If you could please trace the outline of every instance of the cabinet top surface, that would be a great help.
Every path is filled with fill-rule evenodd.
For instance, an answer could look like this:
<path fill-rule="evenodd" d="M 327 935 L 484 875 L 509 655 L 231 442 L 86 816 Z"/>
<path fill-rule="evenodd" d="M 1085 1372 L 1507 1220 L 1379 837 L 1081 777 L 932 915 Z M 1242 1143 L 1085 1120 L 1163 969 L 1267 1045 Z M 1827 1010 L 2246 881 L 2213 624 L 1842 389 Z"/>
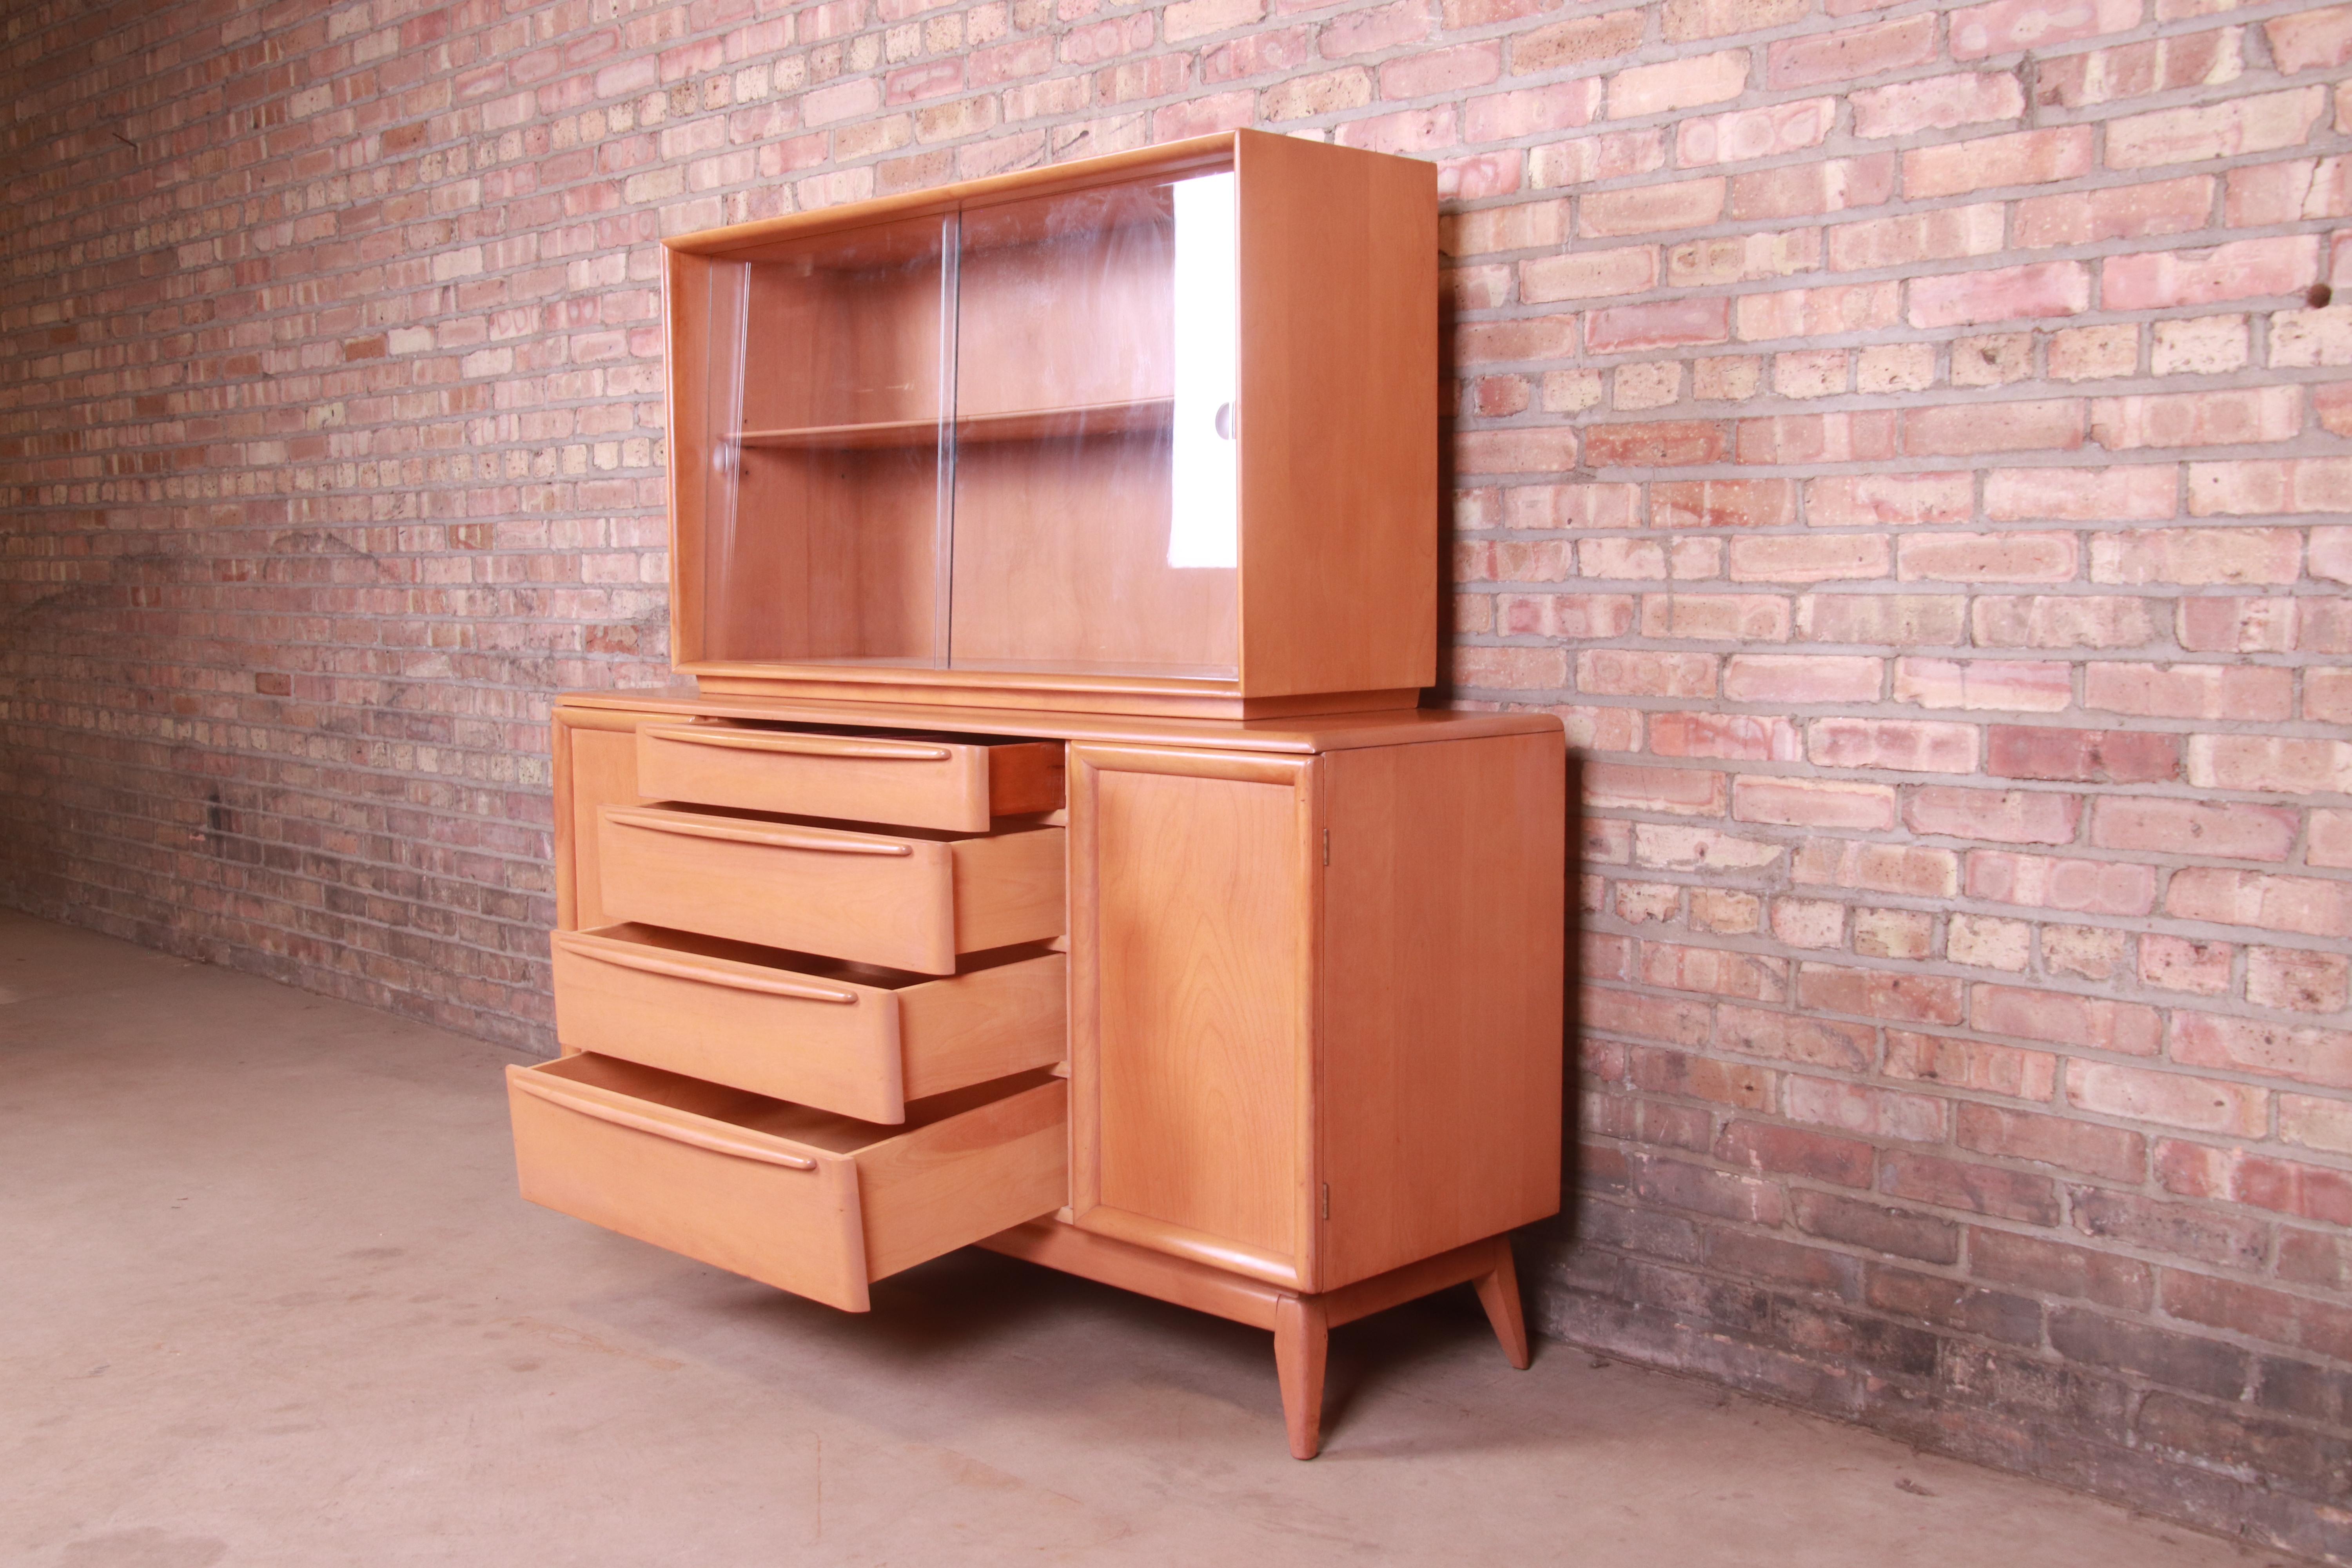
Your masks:
<path fill-rule="evenodd" d="M 688 688 L 565 694 L 558 709 L 1039 737 L 1091 742 L 1181 745 L 1277 752 L 1307 753 L 1513 734 L 1551 733 L 1565 738 L 1562 721 L 1550 713 L 1412 709 L 1246 720 L 1210 719 L 819 700 L 754 696 L 699 697 Z"/>
<path fill-rule="evenodd" d="M 1283 141 L 1281 133 L 1240 130 L 1163 143 L 1135 150 L 909 191 L 890 195 L 665 238 L 661 243 L 673 251 L 718 256 L 798 236 L 858 227 L 893 219 L 1065 188 L 1075 189 L 1153 172 L 1168 172 L 1237 159 L 1251 140 Z M 1309 143 L 1323 153 L 1343 158 L 1368 158 L 1409 164 L 1415 161 L 1326 143 Z"/>

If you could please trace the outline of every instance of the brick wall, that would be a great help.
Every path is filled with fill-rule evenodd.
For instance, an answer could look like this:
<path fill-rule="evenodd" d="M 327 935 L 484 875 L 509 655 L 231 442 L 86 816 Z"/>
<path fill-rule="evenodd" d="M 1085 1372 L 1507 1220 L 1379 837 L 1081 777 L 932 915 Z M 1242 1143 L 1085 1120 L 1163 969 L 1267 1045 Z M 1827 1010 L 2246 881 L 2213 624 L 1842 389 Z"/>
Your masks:
<path fill-rule="evenodd" d="M 1682 1367 L 2286 1549 L 2352 1562 L 2352 308 L 2327 301 L 2352 276 L 2352 8 L 2203 0 L 1066 0 L 277 5 L 36 1 L 7 15 L 0 378 L 0 896 L 17 905 L 523 1045 L 545 1040 L 546 705 L 556 689 L 665 679 L 657 236 L 1252 122 L 1437 160 L 1446 195 L 1454 438 L 1453 698 L 1561 711 L 1585 764 L 1584 1196 L 1577 1229 L 1539 1242 L 1538 1315 L 1557 1334 Z"/>

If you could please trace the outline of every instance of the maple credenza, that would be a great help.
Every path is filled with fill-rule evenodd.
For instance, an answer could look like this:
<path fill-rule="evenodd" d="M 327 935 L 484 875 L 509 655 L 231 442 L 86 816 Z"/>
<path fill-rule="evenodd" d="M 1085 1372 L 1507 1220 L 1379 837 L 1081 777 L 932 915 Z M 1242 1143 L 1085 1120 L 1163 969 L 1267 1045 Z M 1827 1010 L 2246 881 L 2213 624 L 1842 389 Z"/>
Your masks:
<path fill-rule="evenodd" d="M 1550 716 L 1412 710 L 1255 721 L 627 694 L 570 699 L 556 713 L 558 931 L 553 939 L 560 1059 L 509 1071 L 522 1191 L 546 1205 L 843 1309 L 865 1310 L 870 1282 L 970 1243 L 1273 1330 L 1293 1452 L 1317 1452 L 1327 1329 L 1450 1284 L 1473 1280 L 1515 1365 L 1528 1355 L 1506 1233 L 1559 1206 L 1565 824 L 1563 731 Z"/>

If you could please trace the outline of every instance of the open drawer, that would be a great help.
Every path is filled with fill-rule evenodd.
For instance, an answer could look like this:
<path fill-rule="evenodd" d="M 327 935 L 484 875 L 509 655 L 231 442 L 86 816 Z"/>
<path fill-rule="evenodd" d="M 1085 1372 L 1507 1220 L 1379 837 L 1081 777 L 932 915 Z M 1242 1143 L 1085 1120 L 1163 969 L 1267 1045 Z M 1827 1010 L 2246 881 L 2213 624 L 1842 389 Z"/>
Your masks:
<path fill-rule="evenodd" d="M 607 805 L 599 809 L 597 865 L 602 909 L 612 918 L 925 973 L 952 974 L 959 954 L 1054 938 L 1066 931 L 1065 829 L 1054 826 L 967 837 L 923 829 L 863 831 L 707 810 Z"/>
<path fill-rule="evenodd" d="M 879 1126 L 598 1055 L 585 1054 L 507 1070 L 520 1190 L 528 1200 L 847 1311 L 868 1309 L 868 1283 L 1055 1209 L 1066 1201 L 1066 1085 L 1043 1071 L 910 1103 L 903 1127 Z"/>
<path fill-rule="evenodd" d="M 553 933 L 553 979 L 558 1037 L 567 1048 L 615 1057 L 879 1123 L 902 1121 L 907 1101 L 1058 1062 L 1066 1055 L 1066 957 L 1059 952 L 989 955 L 957 975 L 931 977 L 641 926 Z"/>
<path fill-rule="evenodd" d="M 643 797 L 782 814 L 972 832 L 987 832 L 992 817 L 1050 812 L 1064 805 L 1064 746 L 1058 742 L 990 741 L 929 734 L 868 735 L 706 721 L 645 724 L 636 731 L 638 789 Z"/>

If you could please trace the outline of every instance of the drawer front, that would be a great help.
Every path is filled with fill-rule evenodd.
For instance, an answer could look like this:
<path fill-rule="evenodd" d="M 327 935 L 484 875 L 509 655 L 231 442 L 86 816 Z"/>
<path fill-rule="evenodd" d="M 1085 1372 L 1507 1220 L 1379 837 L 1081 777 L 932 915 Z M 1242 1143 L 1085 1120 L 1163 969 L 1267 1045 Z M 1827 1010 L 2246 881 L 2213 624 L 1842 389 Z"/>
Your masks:
<path fill-rule="evenodd" d="M 1063 828 L 1044 827 L 968 840 L 905 837 L 650 807 L 607 805 L 599 814 L 601 900 L 608 917 L 930 974 L 953 973 L 957 954 L 1059 936 L 1065 924 Z"/>
<path fill-rule="evenodd" d="M 707 724 L 646 724 L 636 732 L 638 786 L 643 797 L 792 815 L 985 833 L 992 817 L 1054 811 L 1063 805 L 1063 747 L 1057 742 L 1034 742 L 986 744 L 927 736 L 868 737 Z"/>
<path fill-rule="evenodd" d="M 635 927 L 555 934 L 553 977 L 558 1037 L 567 1048 L 622 1058 L 882 1124 L 904 1121 L 905 1101 L 1053 1064 L 1066 1055 L 1066 956 L 1055 952 L 930 981 L 840 972 L 845 967 L 810 958 L 799 971 L 722 944 Z"/>
<path fill-rule="evenodd" d="M 868 1308 L 867 1283 L 1056 1208 L 1066 1196 L 1066 1086 L 1053 1079 L 989 1099 L 971 1090 L 917 1108 L 924 1121 L 903 1131 L 868 1126 L 601 1056 L 579 1055 L 531 1068 L 507 1068 L 520 1191 L 530 1201 L 776 1287 L 852 1311 Z"/>

